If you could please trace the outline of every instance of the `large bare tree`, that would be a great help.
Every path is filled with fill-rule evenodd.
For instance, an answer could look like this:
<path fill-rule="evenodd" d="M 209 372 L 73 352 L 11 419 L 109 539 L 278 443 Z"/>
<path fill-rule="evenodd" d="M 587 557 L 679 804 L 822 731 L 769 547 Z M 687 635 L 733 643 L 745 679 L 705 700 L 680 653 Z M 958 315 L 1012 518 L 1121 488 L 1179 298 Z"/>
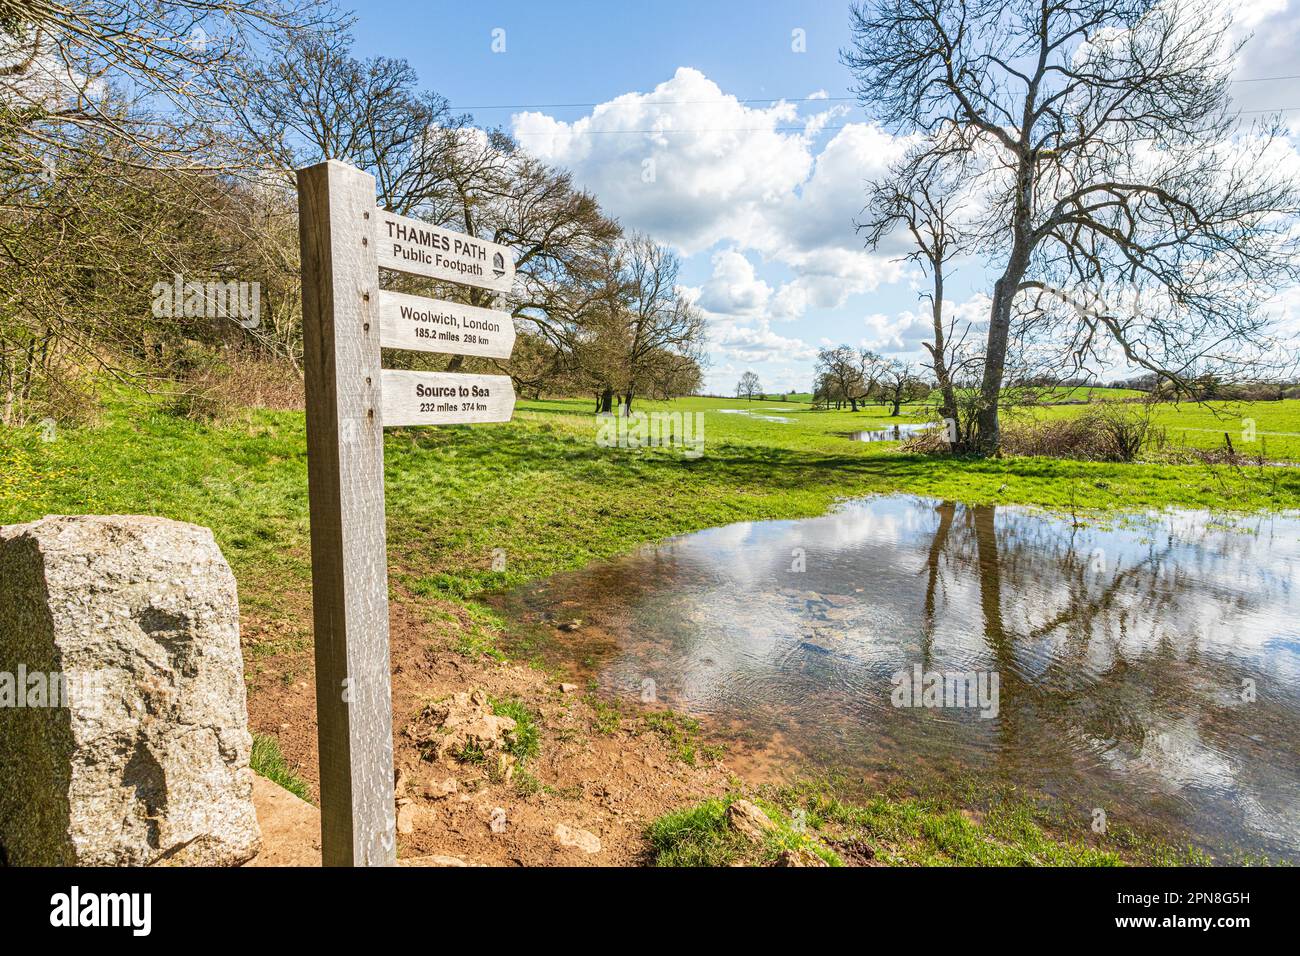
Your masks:
<path fill-rule="evenodd" d="M 1117 306 L 1105 295 L 1102 307 L 1068 310 L 1075 329 L 1052 332 L 1076 356 L 1102 361 L 1115 354 L 1130 366 L 1149 370 L 1176 388 L 1190 390 L 1195 375 L 1258 375 L 1259 364 L 1274 348 L 1263 306 L 1278 288 L 1297 279 L 1296 185 L 1276 161 L 1280 139 L 1276 125 L 1245 126 L 1230 110 L 1229 77 L 1236 51 L 1221 4 L 1200 0 L 882 0 L 852 7 L 853 44 L 842 57 L 856 76 L 858 97 L 891 129 L 926 138 L 920 157 L 961 146 L 969 162 L 969 185 L 989 206 L 978 248 L 1001 268 L 993 289 L 974 449 L 987 455 L 999 447 L 999 405 L 1017 301 L 1024 293 L 1066 290 L 1127 288 L 1143 290 L 1140 309 Z"/>
<path fill-rule="evenodd" d="M 945 315 L 945 288 L 950 263 L 965 250 L 961 216 L 962 200 L 955 186 L 956 176 L 947 169 L 943 152 L 927 150 L 923 160 L 907 156 L 870 187 L 866 216 L 859 226 L 871 248 L 877 248 L 894 229 L 905 229 L 909 238 L 909 250 L 901 258 L 916 263 L 930 281 L 930 288 L 919 294 L 930 306 L 933 341 L 922 343 L 931 357 L 931 366 L 940 395 L 939 414 L 948 425 L 952 450 L 964 450 L 955 380 L 963 374 L 962 364 L 969 360 L 964 345 L 971 323 L 963 323 L 959 332 L 955 315 Z"/>

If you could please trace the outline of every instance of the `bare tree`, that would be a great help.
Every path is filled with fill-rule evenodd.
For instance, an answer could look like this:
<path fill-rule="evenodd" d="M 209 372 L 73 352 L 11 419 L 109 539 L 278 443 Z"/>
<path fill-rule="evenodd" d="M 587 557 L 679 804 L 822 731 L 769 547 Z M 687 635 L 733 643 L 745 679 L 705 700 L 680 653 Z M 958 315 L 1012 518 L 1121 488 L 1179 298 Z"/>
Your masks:
<path fill-rule="evenodd" d="M 850 345 L 845 345 L 819 349 L 816 365 L 819 381 L 818 392 L 824 392 L 827 400 L 835 403 L 838 408 L 841 403 L 848 402 L 851 411 L 857 411 L 859 402 L 864 398 L 869 390 L 864 381 L 862 368 L 858 354 Z"/>
<path fill-rule="evenodd" d="M 848 402 L 851 411 L 857 412 L 859 404 L 867 400 L 888 368 L 888 360 L 868 349 L 856 350 L 845 344 L 835 347 L 819 349 L 816 365 L 818 376 L 815 394 L 824 396 L 826 400 L 835 402 L 837 407 Z"/>
<path fill-rule="evenodd" d="M 331 5 L 301 0 L 111 0 L 71 4 L 45 0 L 0 0 L 0 100 L 7 110 L 3 140 L 7 161 L 43 167 L 47 150 L 66 151 L 114 163 L 127 162 L 176 168 L 211 168 L 221 154 L 221 128 L 202 122 L 214 91 L 252 47 L 290 32 L 340 25 L 341 19 Z M 131 155 L 113 148 L 129 143 Z"/>
<path fill-rule="evenodd" d="M 736 388 L 736 395 L 752 401 L 756 397 L 762 397 L 763 392 L 758 375 L 752 371 L 746 371 L 741 377 Z"/>
<path fill-rule="evenodd" d="M 894 359 L 885 364 L 875 386 L 885 402 L 891 406 L 891 417 L 900 416 L 902 404 L 923 398 L 929 391 L 929 386 L 921 379 L 912 363 L 899 359 Z"/>
<path fill-rule="evenodd" d="M 945 317 L 945 287 L 949 263 L 964 251 L 960 217 L 962 200 L 954 186 L 954 176 L 946 171 L 944 154 L 930 155 L 925 151 L 894 164 L 888 175 L 870 186 L 866 217 L 857 227 L 865 233 L 868 246 L 874 249 L 896 228 L 906 229 L 913 248 L 901 258 L 916 263 L 931 282 L 930 289 L 919 294 L 930 306 L 933 341 L 922 343 L 928 353 L 940 396 L 939 417 L 954 424 L 948 428 L 954 450 L 959 450 L 959 404 L 954 383 L 954 370 L 964 360 L 964 345 L 971 326 L 965 321 L 958 332 L 956 316 Z"/>
<path fill-rule="evenodd" d="M 1118 309 L 1073 310 L 1074 332 L 1055 331 L 1073 353 L 1104 363 L 1111 352 L 1186 391 L 1191 371 L 1239 375 L 1275 348 L 1261 306 L 1280 286 L 1297 278 L 1296 187 L 1270 160 L 1280 136 L 1275 124 L 1260 124 L 1246 131 L 1229 111 L 1228 79 L 1235 52 L 1220 5 L 1204 0 L 885 0 L 852 8 L 853 46 L 841 55 L 858 80 L 857 94 L 890 128 L 927 137 L 931 156 L 961 147 L 971 164 L 970 188 L 979 188 L 990 208 L 979 247 L 1003 264 L 994 286 L 976 424 L 976 450 L 990 454 L 999 447 L 998 413 L 1017 298 L 1027 291 L 1126 285 L 1149 287 L 1154 305 L 1132 312 Z"/>
<path fill-rule="evenodd" d="M 232 118 L 254 162 L 278 175 L 287 188 L 294 188 L 296 169 L 332 158 L 348 162 L 375 175 L 379 204 L 397 213 L 411 216 L 446 184 L 449 155 L 455 145 L 454 132 L 467 126 L 467 116 L 453 116 L 444 97 L 420 89 L 417 74 L 407 61 L 380 56 L 360 61 L 351 54 L 352 36 L 345 32 L 294 31 L 221 85 L 220 109 Z"/>

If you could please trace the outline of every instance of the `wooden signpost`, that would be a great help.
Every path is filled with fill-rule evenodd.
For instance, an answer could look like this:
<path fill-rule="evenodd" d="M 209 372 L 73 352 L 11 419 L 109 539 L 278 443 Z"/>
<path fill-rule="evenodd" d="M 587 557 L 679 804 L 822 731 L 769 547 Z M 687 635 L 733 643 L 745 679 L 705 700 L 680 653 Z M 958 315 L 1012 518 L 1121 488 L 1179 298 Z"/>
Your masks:
<path fill-rule="evenodd" d="M 515 265 L 510 248 L 377 209 L 373 176 L 338 161 L 329 161 L 298 172 L 319 760 L 322 856 L 324 865 L 394 865 L 396 850 L 382 431 L 385 426 L 508 422 L 515 402 L 509 376 L 383 370 L 380 347 L 499 358 L 509 357 L 516 336 L 509 313 L 379 290 L 380 267 L 501 292 L 511 290 Z"/>

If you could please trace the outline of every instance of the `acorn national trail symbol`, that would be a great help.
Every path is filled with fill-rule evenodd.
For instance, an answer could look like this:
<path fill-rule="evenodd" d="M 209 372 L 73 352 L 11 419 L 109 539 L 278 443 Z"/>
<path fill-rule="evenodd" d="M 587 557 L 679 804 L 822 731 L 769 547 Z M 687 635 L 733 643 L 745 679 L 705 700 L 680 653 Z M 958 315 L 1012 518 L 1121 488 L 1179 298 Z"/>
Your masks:
<path fill-rule="evenodd" d="M 381 267 L 506 294 L 515 278 L 514 256 L 509 247 L 378 209 L 374 177 L 345 163 L 329 161 L 298 171 L 317 712 L 320 771 L 321 847 L 325 866 L 385 866 L 397 862 L 383 471 L 383 427 L 510 421 L 516 397 L 509 376 L 391 370 L 382 368 L 381 347 L 494 358 L 509 358 L 516 338 L 510 313 L 379 289 Z"/>

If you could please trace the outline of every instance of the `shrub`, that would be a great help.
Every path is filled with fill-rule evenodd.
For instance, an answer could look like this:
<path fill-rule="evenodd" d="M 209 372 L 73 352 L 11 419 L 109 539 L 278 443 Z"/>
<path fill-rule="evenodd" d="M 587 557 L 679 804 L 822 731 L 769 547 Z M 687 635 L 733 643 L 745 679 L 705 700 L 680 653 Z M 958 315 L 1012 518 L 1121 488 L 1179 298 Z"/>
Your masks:
<path fill-rule="evenodd" d="M 203 421 L 223 421 L 231 418 L 248 408 L 263 408 L 283 410 L 301 410 L 306 407 L 303 383 L 298 373 L 286 363 L 263 360 L 235 352 L 220 354 L 210 353 L 191 356 L 183 376 L 181 389 L 171 404 L 171 413 Z"/>
<path fill-rule="evenodd" d="M 1132 462 L 1145 452 L 1162 448 L 1165 443 L 1165 431 L 1154 424 L 1152 415 L 1153 407 L 1150 403 L 1134 404 L 1098 400 L 1077 416 L 1036 420 L 1009 420 L 1003 424 L 1001 446 L 1004 454 L 1064 458 L 1089 461 Z"/>
<path fill-rule="evenodd" d="M 1004 414 L 1001 426 L 1001 452 L 1007 455 L 1064 458 L 1089 461 L 1132 462 L 1142 455 L 1163 448 L 1166 441 L 1165 431 L 1153 422 L 1154 404 L 1148 400 L 1135 403 L 1125 401 L 1099 400 L 1091 403 L 1079 414 L 1066 417 L 1038 418 Z M 900 445 L 900 451 L 915 454 L 938 454 L 950 451 L 944 428 L 937 427 L 914 435 Z"/>

